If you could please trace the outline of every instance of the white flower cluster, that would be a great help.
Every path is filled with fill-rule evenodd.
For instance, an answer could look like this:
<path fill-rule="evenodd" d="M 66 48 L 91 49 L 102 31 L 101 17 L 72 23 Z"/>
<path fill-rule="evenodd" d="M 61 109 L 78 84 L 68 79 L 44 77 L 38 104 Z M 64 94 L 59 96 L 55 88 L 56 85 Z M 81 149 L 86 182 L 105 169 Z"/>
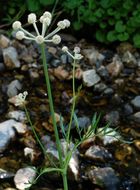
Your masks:
<path fill-rule="evenodd" d="M 29 92 L 25 91 L 24 92 L 19 94 L 15 96 L 15 106 L 20 106 L 24 105 L 26 97 L 28 94 L 28 93 Z"/>
<path fill-rule="evenodd" d="M 79 60 L 83 58 L 83 55 L 80 54 L 80 48 L 79 47 L 75 47 L 73 51 L 74 53 L 74 55 L 72 55 L 70 51 L 69 51 L 67 46 L 63 46 L 62 51 L 67 53 L 69 56 L 70 54 L 70 58 L 71 57 L 75 60 Z"/>
<path fill-rule="evenodd" d="M 16 34 L 16 38 L 19 40 L 26 39 L 35 41 L 39 44 L 42 44 L 44 42 L 53 42 L 55 44 L 59 44 L 61 41 L 61 37 L 55 33 L 59 32 L 62 29 L 64 29 L 70 26 L 70 21 L 66 19 L 62 20 L 64 21 L 59 21 L 57 24 L 57 28 L 49 34 L 45 36 L 46 31 L 48 26 L 51 24 L 52 16 L 50 12 L 46 11 L 39 19 L 42 24 L 42 30 L 41 35 L 38 29 L 36 24 L 37 20 L 36 15 L 33 13 L 29 14 L 28 17 L 28 22 L 29 24 L 33 24 L 35 30 L 37 35 L 35 36 L 29 32 L 27 30 L 23 29 L 22 25 L 20 21 L 15 21 L 12 26 L 14 30 L 18 30 Z"/>

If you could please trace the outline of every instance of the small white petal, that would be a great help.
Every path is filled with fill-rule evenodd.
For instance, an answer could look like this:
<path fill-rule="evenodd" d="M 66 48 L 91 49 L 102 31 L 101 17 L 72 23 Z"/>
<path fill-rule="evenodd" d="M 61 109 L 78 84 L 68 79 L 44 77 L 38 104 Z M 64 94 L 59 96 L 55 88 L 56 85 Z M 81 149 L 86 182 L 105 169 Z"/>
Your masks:
<path fill-rule="evenodd" d="M 80 54 L 75 54 L 74 59 L 79 60 L 83 58 L 84 57 Z"/>
<path fill-rule="evenodd" d="M 59 44 L 61 41 L 61 37 L 60 36 L 56 34 L 56 35 L 53 36 L 52 41 L 54 44 Z"/>
<path fill-rule="evenodd" d="M 40 20 L 41 23 L 43 23 L 44 16 L 41 16 L 39 20 Z"/>
<path fill-rule="evenodd" d="M 62 51 L 64 52 L 68 51 L 68 47 L 67 46 L 63 46 Z"/>
<path fill-rule="evenodd" d="M 35 40 L 38 44 L 42 44 L 44 41 L 44 37 L 42 35 L 38 35 L 35 39 Z"/>
<path fill-rule="evenodd" d="M 14 30 L 17 30 L 21 28 L 21 22 L 19 21 L 15 21 L 12 26 Z"/>
<path fill-rule="evenodd" d="M 16 34 L 16 38 L 19 40 L 22 40 L 25 36 L 24 32 L 20 31 L 19 30 Z"/>
<path fill-rule="evenodd" d="M 28 23 L 32 24 L 36 22 L 36 15 L 33 13 L 32 13 L 28 15 Z"/>

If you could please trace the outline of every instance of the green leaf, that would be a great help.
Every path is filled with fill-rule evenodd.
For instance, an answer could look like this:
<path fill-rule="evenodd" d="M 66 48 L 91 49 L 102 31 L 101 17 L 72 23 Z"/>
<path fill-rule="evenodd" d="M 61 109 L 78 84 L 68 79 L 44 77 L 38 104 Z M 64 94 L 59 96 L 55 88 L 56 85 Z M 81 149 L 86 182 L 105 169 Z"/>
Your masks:
<path fill-rule="evenodd" d="M 51 5 L 56 1 L 54 0 L 39 0 L 40 4 L 45 5 L 45 6 L 47 5 Z"/>
<path fill-rule="evenodd" d="M 40 5 L 39 1 L 35 0 L 27 0 L 27 4 L 28 10 L 32 12 L 36 11 L 40 9 Z"/>
<path fill-rule="evenodd" d="M 140 48 L 140 34 L 136 34 L 133 38 L 133 40 L 135 47 Z"/>
<path fill-rule="evenodd" d="M 99 24 L 100 28 L 105 29 L 107 27 L 107 23 L 103 22 L 102 22 Z"/>
<path fill-rule="evenodd" d="M 107 35 L 107 40 L 110 42 L 116 41 L 117 35 L 116 37 L 116 32 L 114 31 L 109 31 Z"/>
<path fill-rule="evenodd" d="M 125 24 L 124 26 L 122 21 L 118 21 L 115 26 L 115 31 L 121 33 L 125 31 L 126 27 Z"/>
<path fill-rule="evenodd" d="M 110 17 L 108 21 L 109 25 L 113 26 L 115 23 L 115 19 L 111 18 Z"/>
<path fill-rule="evenodd" d="M 121 41 L 127 41 L 129 38 L 129 34 L 126 32 L 122 33 L 121 33 L 117 35 L 118 40 Z"/>
<path fill-rule="evenodd" d="M 98 32 L 97 30 L 95 36 L 98 41 L 101 42 L 106 42 L 106 35 L 105 34 L 102 30 L 98 30 Z"/>
<path fill-rule="evenodd" d="M 80 30 L 83 26 L 82 22 L 77 21 L 76 20 L 73 24 L 75 30 Z"/>

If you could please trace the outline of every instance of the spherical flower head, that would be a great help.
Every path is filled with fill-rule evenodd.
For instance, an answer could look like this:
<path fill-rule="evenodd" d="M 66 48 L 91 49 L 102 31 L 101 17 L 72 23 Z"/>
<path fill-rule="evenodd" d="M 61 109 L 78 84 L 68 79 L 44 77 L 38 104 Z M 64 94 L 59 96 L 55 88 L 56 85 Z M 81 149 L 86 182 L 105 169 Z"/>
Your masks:
<path fill-rule="evenodd" d="M 17 30 L 21 28 L 21 22 L 19 21 L 15 21 L 12 26 L 13 29 L 16 30 Z"/>
<path fill-rule="evenodd" d="M 36 22 L 36 15 L 33 13 L 32 13 L 28 15 L 28 23 L 32 24 Z"/>
<path fill-rule="evenodd" d="M 79 60 L 83 58 L 83 56 L 81 54 L 77 53 L 74 55 L 74 59 L 77 60 Z"/>
<path fill-rule="evenodd" d="M 67 46 L 63 46 L 62 50 L 63 52 L 67 52 L 68 51 L 68 47 Z"/>
<path fill-rule="evenodd" d="M 51 21 L 51 19 L 49 18 L 44 18 L 43 17 L 42 22 L 48 26 L 50 25 Z"/>
<path fill-rule="evenodd" d="M 57 24 L 57 26 L 61 29 L 65 29 L 66 27 L 66 22 L 64 21 L 59 21 Z"/>
<path fill-rule="evenodd" d="M 51 21 L 52 17 L 52 14 L 50 12 L 46 11 L 45 13 L 44 11 L 43 17 L 45 18 L 49 18 Z"/>
<path fill-rule="evenodd" d="M 38 44 L 42 44 L 44 41 L 44 37 L 42 35 L 38 35 L 35 39 L 35 40 Z"/>
<path fill-rule="evenodd" d="M 19 40 L 20 40 L 24 39 L 25 35 L 24 32 L 20 31 L 19 30 L 16 34 L 16 38 Z"/>
<path fill-rule="evenodd" d="M 70 21 L 67 19 L 62 20 L 65 22 L 67 29 L 70 25 Z"/>
<path fill-rule="evenodd" d="M 59 44 L 61 41 L 61 37 L 60 36 L 56 34 L 56 35 L 53 36 L 52 41 L 54 44 Z"/>

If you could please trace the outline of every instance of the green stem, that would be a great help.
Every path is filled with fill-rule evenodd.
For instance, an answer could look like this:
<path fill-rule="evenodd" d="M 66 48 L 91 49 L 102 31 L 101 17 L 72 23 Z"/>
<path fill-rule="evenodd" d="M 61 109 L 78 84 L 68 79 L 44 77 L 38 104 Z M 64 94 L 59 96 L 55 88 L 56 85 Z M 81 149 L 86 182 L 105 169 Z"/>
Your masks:
<path fill-rule="evenodd" d="M 76 100 L 75 85 L 75 68 L 76 62 L 74 58 L 73 68 L 72 75 L 72 81 L 73 95 L 73 99 L 71 112 L 70 121 L 68 127 L 67 136 L 66 140 L 68 144 L 70 140 L 70 134 L 72 122 L 73 117 L 75 108 Z"/>
<path fill-rule="evenodd" d="M 62 174 L 63 184 L 64 190 L 68 190 L 68 186 L 67 177 L 67 170 L 64 172 L 63 170 Z"/>
<path fill-rule="evenodd" d="M 43 42 L 40 46 L 41 46 L 41 51 L 43 63 L 45 77 L 46 85 L 47 85 L 47 89 L 49 101 L 50 110 L 53 124 L 55 137 L 57 149 L 59 157 L 60 165 L 61 169 L 63 166 L 62 152 L 61 145 L 59 135 L 57 127 L 55 115 L 54 110 L 52 95 L 51 90 L 50 80 L 49 79 L 48 68 L 46 60 L 46 57 L 44 44 Z"/>
<path fill-rule="evenodd" d="M 35 130 L 33 125 L 29 114 L 27 109 L 25 105 L 24 104 L 24 108 L 26 115 L 27 119 L 30 125 L 36 139 L 42 150 L 44 154 L 45 155 L 46 155 L 46 151 L 44 147 L 39 139 L 39 138 Z"/>

